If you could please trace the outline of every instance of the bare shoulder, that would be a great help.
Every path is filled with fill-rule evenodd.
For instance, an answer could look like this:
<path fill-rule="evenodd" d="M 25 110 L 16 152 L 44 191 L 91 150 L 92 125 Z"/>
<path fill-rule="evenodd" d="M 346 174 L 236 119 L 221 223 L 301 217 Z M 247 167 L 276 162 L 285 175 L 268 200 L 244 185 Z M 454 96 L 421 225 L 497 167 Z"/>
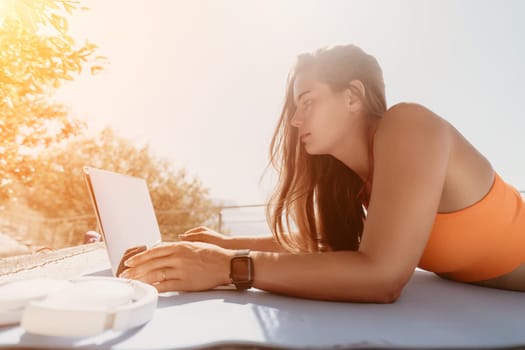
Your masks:
<path fill-rule="evenodd" d="M 423 252 L 432 228 L 439 205 L 446 175 L 451 145 L 447 123 L 428 109 L 418 104 L 404 103 L 391 107 L 384 115 L 377 126 L 373 147 L 373 168 L 370 198 L 362 240 L 359 248 L 362 253 L 376 259 L 390 275 L 396 276 L 400 284 L 406 283 L 417 265 Z"/>
<path fill-rule="evenodd" d="M 449 123 L 441 117 L 421 104 L 404 102 L 392 106 L 385 112 L 377 128 L 376 137 L 382 139 L 388 143 L 395 142 L 397 143 L 403 141 L 415 144 L 425 144 L 429 142 L 436 141 L 439 143 L 444 142 L 450 142 L 450 137 L 453 129 Z"/>
<path fill-rule="evenodd" d="M 425 113 L 423 112 L 433 113 L 432 111 L 423 105 L 418 103 L 412 102 L 401 102 L 391 106 L 386 112 L 387 113 L 393 113 L 391 114 L 400 113 L 407 113 L 411 114 L 418 113 Z"/>
<path fill-rule="evenodd" d="M 424 126 L 426 125 L 434 127 L 441 127 L 448 128 L 449 123 L 428 108 L 420 104 L 415 103 L 403 102 L 404 103 L 399 103 L 392 106 L 384 113 L 382 124 L 389 126 L 389 127 L 401 124 L 405 127 L 409 125 L 420 126 Z"/>
<path fill-rule="evenodd" d="M 390 188 L 395 183 L 397 188 L 402 188 L 401 183 L 406 187 L 403 194 L 399 193 L 399 198 L 405 198 L 408 193 L 414 193 L 414 197 L 425 192 L 420 189 L 414 192 L 415 184 L 421 182 L 421 186 L 428 189 L 430 184 L 434 184 L 433 190 L 440 195 L 447 171 L 453 143 L 452 127 L 448 122 L 424 106 L 414 103 L 401 103 L 395 105 L 385 112 L 384 117 L 378 122 L 373 144 L 374 164 L 373 187 L 391 192 Z"/>

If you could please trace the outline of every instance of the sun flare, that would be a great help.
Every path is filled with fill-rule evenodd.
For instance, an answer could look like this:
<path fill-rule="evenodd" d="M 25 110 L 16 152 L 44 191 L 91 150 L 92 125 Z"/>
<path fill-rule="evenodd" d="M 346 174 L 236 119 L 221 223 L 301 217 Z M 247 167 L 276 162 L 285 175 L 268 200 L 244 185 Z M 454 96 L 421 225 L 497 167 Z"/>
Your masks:
<path fill-rule="evenodd" d="M 23 28 L 32 32 L 46 30 L 46 27 L 55 26 L 60 28 L 62 17 L 54 15 L 54 11 L 59 9 L 57 7 L 60 2 L 48 0 L 0 0 L 0 26 L 5 26 L 7 23 L 19 25 Z M 8 18 L 10 22 L 6 22 Z"/>
<path fill-rule="evenodd" d="M 8 15 L 12 14 L 16 7 L 16 0 L 0 0 L 0 19 L 5 17 Z"/>

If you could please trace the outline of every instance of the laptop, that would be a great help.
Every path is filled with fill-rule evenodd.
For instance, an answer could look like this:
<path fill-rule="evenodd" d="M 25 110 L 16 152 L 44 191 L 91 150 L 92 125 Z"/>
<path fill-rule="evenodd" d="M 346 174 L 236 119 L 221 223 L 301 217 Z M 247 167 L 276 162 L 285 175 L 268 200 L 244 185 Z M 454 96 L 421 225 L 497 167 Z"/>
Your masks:
<path fill-rule="evenodd" d="M 96 216 L 99 229 L 103 237 L 108 255 L 113 275 L 117 276 L 123 267 L 122 259 L 125 254 L 129 257 L 129 252 L 135 250 L 140 246 L 144 250 L 160 244 L 162 242 L 161 235 L 148 188 L 145 179 L 91 167 L 83 167 L 84 175 L 92 203 Z"/>

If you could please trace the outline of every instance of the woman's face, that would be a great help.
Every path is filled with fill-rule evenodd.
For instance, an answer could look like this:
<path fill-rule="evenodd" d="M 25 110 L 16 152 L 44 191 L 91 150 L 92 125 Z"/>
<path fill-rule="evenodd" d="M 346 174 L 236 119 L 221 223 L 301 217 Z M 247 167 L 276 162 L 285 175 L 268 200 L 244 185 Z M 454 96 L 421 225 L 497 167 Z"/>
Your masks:
<path fill-rule="evenodd" d="M 316 80 L 314 74 L 310 73 L 299 73 L 295 79 L 293 89 L 294 101 L 296 105 L 296 112 L 291 120 L 291 125 L 297 128 L 299 139 L 304 145 L 306 151 L 310 154 L 335 154 L 338 145 L 344 145 L 343 139 L 348 137 L 354 120 L 351 116 L 350 100 L 351 100 L 349 89 L 339 92 L 333 92 L 327 84 Z"/>

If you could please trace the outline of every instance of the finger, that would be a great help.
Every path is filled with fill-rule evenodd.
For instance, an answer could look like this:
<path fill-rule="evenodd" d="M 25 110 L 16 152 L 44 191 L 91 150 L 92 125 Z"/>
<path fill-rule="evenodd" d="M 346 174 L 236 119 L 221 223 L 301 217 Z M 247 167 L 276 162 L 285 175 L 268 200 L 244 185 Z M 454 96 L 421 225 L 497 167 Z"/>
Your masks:
<path fill-rule="evenodd" d="M 147 274 L 139 276 L 140 277 L 125 277 L 127 278 L 140 281 L 146 283 L 150 284 L 154 284 L 159 282 L 164 279 L 167 279 L 167 276 L 166 269 L 160 269 L 151 272 Z"/>
<path fill-rule="evenodd" d="M 142 276 L 131 277 L 131 279 L 138 280 L 150 284 L 156 284 L 161 283 L 168 280 L 175 279 L 179 277 L 177 274 L 177 270 L 173 268 L 169 268 L 163 267 L 165 268 L 161 268 L 149 271 L 145 274 L 141 275 Z"/>
<path fill-rule="evenodd" d="M 144 244 L 144 246 L 135 247 L 127 249 L 124 254 L 121 260 L 121 261 L 125 261 L 131 257 L 147 250 L 147 248 Z"/>
<path fill-rule="evenodd" d="M 164 281 L 163 281 L 154 285 L 154 286 L 157 290 L 160 293 L 164 292 L 177 291 L 187 291 L 187 287 L 185 282 L 183 280 L 175 279 L 169 279 Z"/>
<path fill-rule="evenodd" d="M 177 251 L 179 245 L 175 242 L 168 244 L 154 247 L 148 250 L 139 253 L 129 258 L 124 262 L 125 266 L 130 267 L 134 267 L 143 264 L 148 261 L 154 259 L 171 255 L 172 254 Z"/>
<path fill-rule="evenodd" d="M 125 266 L 125 261 L 129 258 L 141 252 L 146 250 L 146 246 L 139 246 L 137 247 L 133 247 L 126 250 L 119 264 L 116 275 L 119 276 L 121 272 L 122 272 L 128 268 L 129 267 Z"/>
<path fill-rule="evenodd" d="M 184 241 L 205 241 L 206 236 L 201 233 L 191 233 L 187 234 L 179 235 L 179 238 Z"/>
<path fill-rule="evenodd" d="M 167 269 L 176 268 L 178 263 L 177 258 L 173 256 L 163 257 L 149 260 L 141 264 L 136 265 L 135 267 L 129 268 L 123 272 L 122 271 L 121 277 L 125 278 L 138 279 L 144 276 L 150 275 L 154 271 L 162 269 Z"/>
<path fill-rule="evenodd" d="M 199 226 L 188 230 L 184 232 L 184 234 L 193 233 L 199 232 L 206 231 L 208 228 L 204 226 Z"/>

